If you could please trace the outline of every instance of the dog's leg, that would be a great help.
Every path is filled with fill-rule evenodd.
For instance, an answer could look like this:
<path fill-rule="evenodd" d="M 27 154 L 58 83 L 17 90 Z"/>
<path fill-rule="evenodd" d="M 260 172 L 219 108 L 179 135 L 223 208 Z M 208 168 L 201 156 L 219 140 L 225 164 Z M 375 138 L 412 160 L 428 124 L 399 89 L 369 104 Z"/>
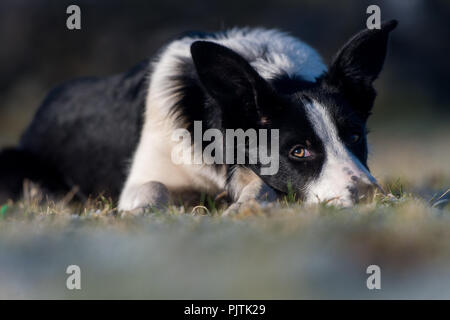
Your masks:
<path fill-rule="evenodd" d="M 184 185 L 184 176 L 182 170 L 172 164 L 170 157 L 170 132 L 165 122 L 161 121 L 158 125 L 147 122 L 144 126 L 140 141 L 133 159 L 131 168 L 124 186 L 121 193 L 118 206 L 119 211 L 125 211 L 137 214 L 144 212 L 146 208 L 153 207 L 162 209 L 169 203 L 169 189 L 174 186 Z"/>
<path fill-rule="evenodd" d="M 250 201 L 254 200 L 261 203 L 272 202 L 277 199 L 277 195 L 275 191 L 258 177 L 254 172 L 249 169 L 239 168 L 233 173 L 233 176 L 229 183 L 228 187 L 231 194 L 235 201 L 224 213 L 223 215 L 227 215 L 238 212 L 242 205 Z"/>

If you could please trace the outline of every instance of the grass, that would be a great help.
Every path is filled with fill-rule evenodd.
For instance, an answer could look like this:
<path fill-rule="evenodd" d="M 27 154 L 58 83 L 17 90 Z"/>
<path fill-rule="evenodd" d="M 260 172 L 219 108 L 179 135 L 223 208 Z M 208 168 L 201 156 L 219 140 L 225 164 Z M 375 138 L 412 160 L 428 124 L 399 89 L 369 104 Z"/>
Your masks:
<path fill-rule="evenodd" d="M 397 142 L 380 136 L 371 155 L 373 171 L 387 192 L 386 196 L 378 195 L 373 203 L 345 209 L 333 207 L 326 204 L 305 205 L 298 201 L 293 191 L 276 204 L 263 206 L 251 202 L 236 215 L 223 217 L 224 204 L 204 195 L 195 207 L 172 206 L 164 211 L 153 210 L 140 217 L 120 217 L 112 201 L 103 197 L 92 199 L 84 204 L 71 204 L 71 194 L 59 201 L 46 200 L 32 185 L 26 186 L 24 199 L 15 203 L 0 204 L 0 298 L 55 298 L 74 299 L 85 298 L 224 299 L 381 298 L 450 298 L 450 179 L 448 133 L 436 135 L 428 144 L 415 140 L 416 150 L 401 136 Z M 82 290 L 66 290 L 66 267 L 73 264 L 81 267 Z M 367 290 L 367 267 L 373 263 L 381 267 L 381 290 Z"/>
<path fill-rule="evenodd" d="M 349 209 L 335 208 L 325 204 L 303 205 L 291 194 L 275 205 L 262 207 L 255 203 L 248 205 L 233 217 L 221 217 L 221 206 L 204 197 L 202 206 L 195 208 L 171 207 L 164 212 L 151 211 L 140 217 L 127 216 L 121 219 L 110 200 L 100 197 L 82 206 L 61 202 L 43 201 L 38 192 L 31 190 L 22 202 L 4 204 L 0 210 L 0 298 L 269 298 L 417 298 L 450 297 L 450 210 L 443 193 L 431 199 L 424 199 L 405 192 L 402 185 L 390 185 L 388 197 L 379 195 L 373 203 Z M 78 264 L 82 271 L 82 291 L 68 291 L 65 286 L 65 269 L 72 264 Z M 372 264 L 380 265 L 382 272 L 382 290 L 374 292 L 366 289 L 366 267 Z"/>

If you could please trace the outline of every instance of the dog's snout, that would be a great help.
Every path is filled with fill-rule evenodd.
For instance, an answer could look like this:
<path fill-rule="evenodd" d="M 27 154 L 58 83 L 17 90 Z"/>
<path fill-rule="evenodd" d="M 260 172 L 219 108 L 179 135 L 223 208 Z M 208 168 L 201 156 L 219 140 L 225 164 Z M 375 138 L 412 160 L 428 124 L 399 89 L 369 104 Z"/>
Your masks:
<path fill-rule="evenodd" d="M 328 163 L 316 184 L 311 187 L 306 201 L 314 202 L 317 201 L 329 204 L 347 207 L 359 203 L 369 203 L 373 201 L 378 190 L 383 194 L 384 192 L 378 184 L 376 180 L 365 166 L 361 164 L 359 160 L 350 156 L 346 161 L 338 161 Z"/>

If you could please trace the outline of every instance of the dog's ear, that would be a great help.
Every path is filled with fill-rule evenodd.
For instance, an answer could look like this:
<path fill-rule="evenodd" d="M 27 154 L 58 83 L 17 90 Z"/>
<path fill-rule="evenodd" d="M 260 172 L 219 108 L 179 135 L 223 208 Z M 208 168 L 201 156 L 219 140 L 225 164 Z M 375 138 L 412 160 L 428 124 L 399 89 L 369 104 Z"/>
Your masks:
<path fill-rule="evenodd" d="M 270 84 L 262 78 L 244 58 L 232 50 L 216 43 L 205 41 L 196 41 L 191 46 L 191 52 L 195 67 L 200 81 L 202 85 L 208 93 L 222 108 L 225 118 L 227 113 L 234 113 L 232 118 L 239 118 L 257 121 L 260 123 L 266 119 L 277 105 L 274 101 L 276 96 L 274 91 Z M 236 117 L 236 113 L 242 116 Z"/>
<path fill-rule="evenodd" d="M 392 20 L 387 22 L 382 23 L 380 29 L 366 29 L 353 36 L 338 52 L 332 62 L 326 77 L 326 82 L 339 88 L 361 114 L 368 116 L 370 113 L 376 95 L 372 85 L 373 81 L 377 78 L 382 69 L 387 51 L 387 46 L 389 34 L 398 24 L 397 20 Z"/>

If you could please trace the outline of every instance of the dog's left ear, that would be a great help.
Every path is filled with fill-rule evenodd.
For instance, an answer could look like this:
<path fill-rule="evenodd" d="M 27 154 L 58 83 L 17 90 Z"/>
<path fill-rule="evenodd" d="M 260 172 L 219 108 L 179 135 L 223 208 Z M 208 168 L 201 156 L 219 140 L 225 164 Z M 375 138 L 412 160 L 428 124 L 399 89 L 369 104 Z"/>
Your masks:
<path fill-rule="evenodd" d="M 377 78 L 382 69 L 387 51 L 387 46 L 389 34 L 399 24 L 395 19 L 381 24 L 381 29 L 365 29 L 354 36 L 339 50 L 330 66 L 329 70 L 325 78 L 327 83 L 337 87 L 343 92 L 345 96 L 362 116 L 368 116 L 372 108 L 376 93 L 372 85 L 373 81 Z"/>
<path fill-rule="evenodd" d="M 196 41 L 191 46 L 191 52 L 194 64 L 201 83 L 211 97 L 219 104 L 222 109 L 224 119 L 233 120 L 235 123 L 228 123 L 225 125 L 242 127 L 246 124 L 251 126 L 261 124 L 271 115 L 278 105 L 275 101 L 276 95 L 273 89 L 267 81 L 260 76 L 257 72 L 244 58 L 234 51 L 221 45 L 207 41 Z M 236 114 L 241 115 L 236 118 Z"/>

